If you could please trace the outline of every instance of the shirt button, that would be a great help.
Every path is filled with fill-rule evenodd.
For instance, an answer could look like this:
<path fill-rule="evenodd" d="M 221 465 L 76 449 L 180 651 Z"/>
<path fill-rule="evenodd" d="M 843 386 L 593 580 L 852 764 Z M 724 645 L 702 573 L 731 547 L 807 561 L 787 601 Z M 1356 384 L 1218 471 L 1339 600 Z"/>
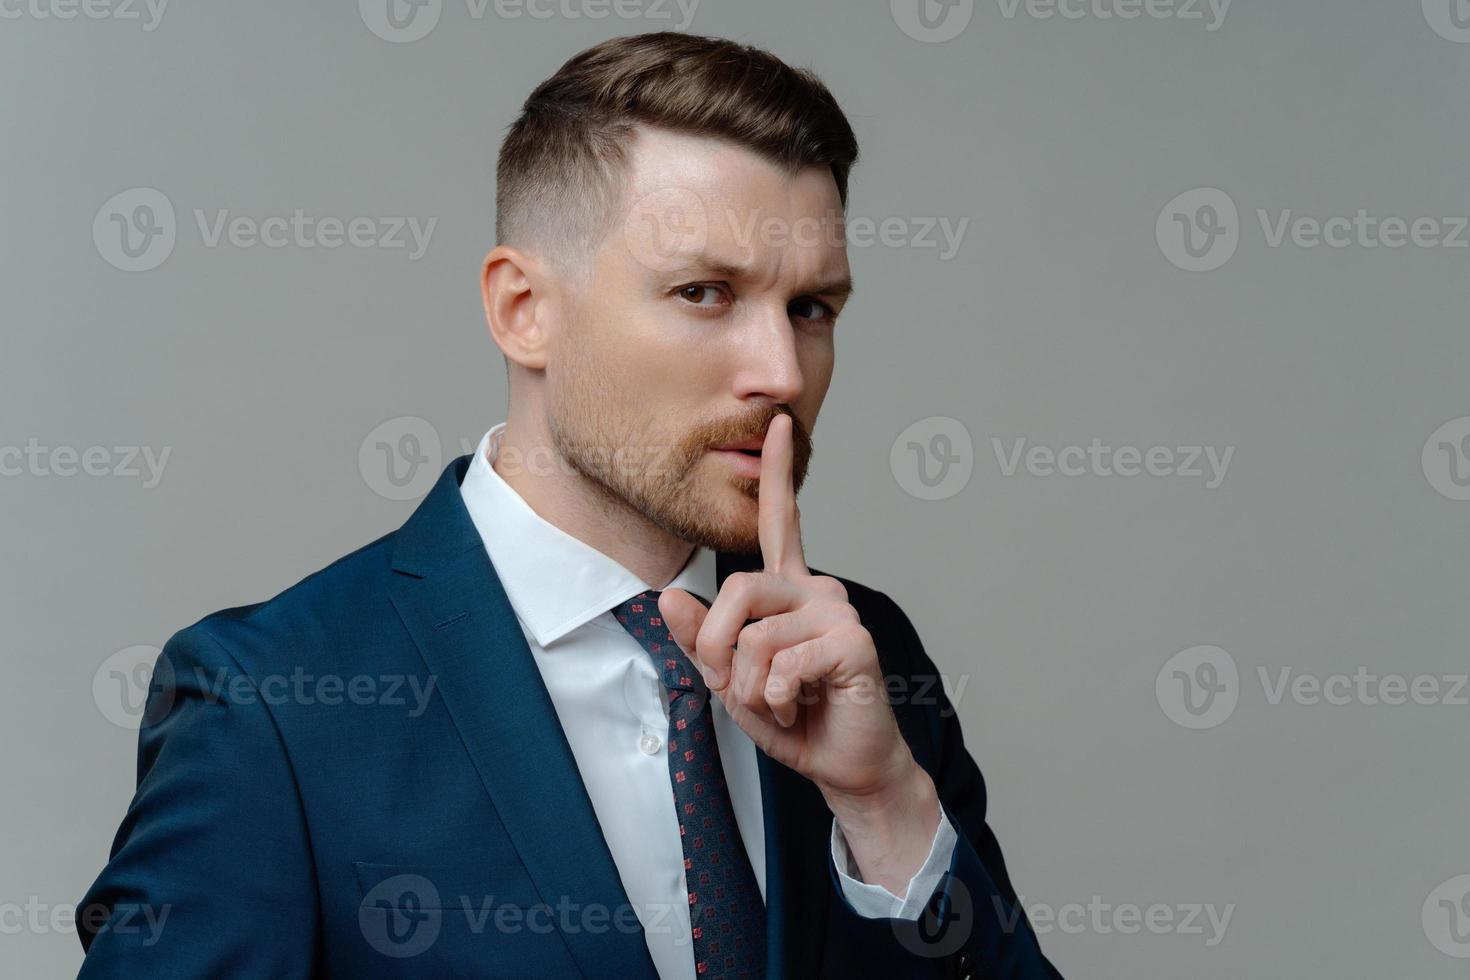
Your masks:
<path fill-rule="evenodd" d="M 652 756 L 658 753 L 662 746 L 662 740 L 656 735 L 645 733 L 640 737 L 639 744 L 639 748 L 645 755 Z"/>

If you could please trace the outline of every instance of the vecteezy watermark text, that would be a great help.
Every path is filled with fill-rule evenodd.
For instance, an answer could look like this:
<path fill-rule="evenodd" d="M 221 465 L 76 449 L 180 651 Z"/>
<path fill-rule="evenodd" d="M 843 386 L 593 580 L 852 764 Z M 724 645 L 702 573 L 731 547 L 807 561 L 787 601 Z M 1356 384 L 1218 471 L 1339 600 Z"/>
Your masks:
<path fill-rule="evenodd" d="M 992 902 L 1003 929 L 1014 933 L 1023 909 L 1033 929 L 1039 936 L 1058 931 L 1067 935 L 1089 934 L 1101 935 L 1118 934 L 1131 935 L 1146 931 L 1155 935 L 1205 936 L 1204 946 L 1216 947 L 1224 938 L 1235 909 L 1235 903 L 1218 906 L 1213 903 L 1152 903 L 1145 906 L 1130 902 L 1112 903 L 1095 894 L 1085 903 L 1072 902 L 1054 906 L 1041 902 L 1027 903 L 1024 897 L 1018 895 L 1018 906 L 1007 910 L 999 896 L 991 896 Z"/>
<path fill-rule="evenodd" d="M 1166 20 L 1202 24 L 1206 32 L 1219 31 L 1234 0 L 995 0 L 995 6 L 1006 21 L 1014 21 L 1021 17 L 1040 22 L 1089 20 L 1103 22 L 1115 21 Z M 890 0 L 890 14 L 901 31 L 915 40 L 927 43 L 941 43 L 955 38 L 967 28 L 975 12 L 977 0 Z"/>
<path fill-rule="evenodd" d="M 420 955 L 435 943 L 447 918 L 463 918 L 463 927 L 476 936 L 492 931 L 499 934 L 604 934 L 609 932 L 669 935 L 677 946 L 690 943 L 689 929 L 676 927 L 675 906 L 669 903 L 619 904 L 581 903 L 564 894 L 553 903 L 537 901 L 526 902 L 492 894 L 443 894 L 434 880 L 418 873 L 398 873 L 377 883 L 365 894 L 358 910 L 359 927 L 367 943 L 382 955 L 401 960 Z"/>
<path fill-rule="evenodd" d="M 168 903 L 154 906 L 148 903 L 118 902 L 109 904 L 93 903 L 80 908 L 73 903 L 48 903 L 33 894 L 23 902 L 0 902 L 0 935 L 74 933 L 79 922 L 90 933 L 95 933 L 105 927 L 119 935 L 142 935 L 140 946 L 151 947 L 157 943 L 173 906 Z"/>
<path fill-rule="evenodd" d="M 142 480 L 143 489 L 154 489 L 160 482 L 173 447 L 165 446 L 160 449 L 149 446 L 100 446 L 45 445 L 32 436 L 23 446 L 14 445 L 0 446 L 0 477 L 58 477 L 67 478 L 79 475 Z"/>
<path fill-rule="evenodd" d="M 466 12 L 471 21 L 482 21 L 492 12 L 498 20 L 517 20 L 525 18 L 535 21 L 561 20 L 566 21 L 642 20 L 661 25 L 667 30 L 684 31 L 689 28 L 701 0 L 463 0 Z M 359 14 L 364 25 L 376 36 L 391 43 L 411 43 L 427 37 L 438 25 L 445 6 L 444 0 L 358 0 Z"/>
<path fill-rule="evenodd" d="M 1055 448 L 1039 444 L 1029 445 L 1025 436 L 1013 439 L 1008 447 L 1000 437 L 992 437 L 992 448 L 1002 476 L 1013 477 L 1023 468 L 1032 477 L 1059 475 L 1066 477 L 1136 477 L 1141 475 L 1203 480 L 1206 489 L 1216 489 L 1223 483 L 1235 451 L 1233 444 L 1222 449 L 1209 445 L 1170 446 L 1156 445 L 1143 448 L 1128 445 L 1113 447 L 1094 436 L 1086 446 L 1076 444 Z"/>
<path fill-rule="evenodd" d="M 1457 672 L 1408 674 L 1397 672 L 1381 672 L 1362 663 L 1347 671 L 1334 671 L 1326 674 L 1279 665 L 1257 665 L 1254 672 L 1264 704 L 1271 707 L 1290 705 L 1318 710 L 1356 706 L 1379 709 L 1405 706 L 1461 708 L 1470 706 L 1470 674 Z M 1244 686 L 1234 656 L 1216 645 L 1199 645 L 1182 650 L 1168 659 L 1156 676 L 1156 698 L 1166 716 L 1180 726 L 1201 731 L 1219 726 L 1232 716 L 1242 696 Z"/>
<path fill-rule="evenodd" d="M 169 0 L 0 0 L 0 20 L 57 20 L 68 21 L 80 17 L 89 20 L 140 21 L 145 34 L 154 31 L 160 24 Z"/>
<path fill-rule="evenodd" d="M 1293 248 L 1305 251 L 1325 249 L 1397 250 L 1407 247 L 1419 250 L 1470 248 L 1470 216 L 1453 214 L 1404 216 L 1376 213 L 1361 207 L 1351 212 L 1321 216 L 1301 213 L 1292 208 L 1256 208 L 1255 215 L 1265 247 L 1273 249 Z M 1219 269 L 1229 261 L 1242 243 L 1245 228 L 1234 200 L 1224 190 L 1200 186 L 1171 198 L 1157 216 L 1155 229 L 1156 241 L 1164 257 L 1176 267 L 1195 273 Z"/>
<path fill-rule="evenodd" d="M 203 248 L 274 249 L 288 248 L 332 250 L 343 247 L 405 252 L 410 262 L 420 259 L 427 251 L 438 217 L 363 215 L 350 216 L 314 215 L 299 207 L 287 214 L 257 215 L 239 213 L 229 208 L 192 208 L 194 222 Z M 178 239 L 179 225 L 173 203 L 163 192 L 151 187 L 133 187 L 115 194 L 98 209 L 93 222 L 94 246 L 105 261 L 124 272 L 143 272 L 159 267 L 172 253 Z"/>
<path fill-rule="evenodd" d="M 427 709 L 437 683 L 436 675 L 398 674 L 343 674 L 327 672 L 309 672 L 299 664 L 288 673 L 238 674 L 221 667 L 209 669 L 197 664 L 186 670 L 176 669 L 170 657 L 155 646 L 144 644 L 121 649 L 108 656 L 93 673 L 92 685 L 94 702 L 104 717 L 118 726 L 132 730 L 155 725 L 170 714 L 184 687 L 208 704 L 246 705 L 255 703 L 334 707 L 346 704 L 407 709 L 407 717 L 419 718 Z"/>
<path fill-rule="evenodd" d="M 408 706 L 405 694 L 411 694 L 414 701 L 406 717 L 417 718 L 426 710 L 438 678 L 430 674 L 425 681 L 415 674 L 359 674 L 347 676 L 333 673 L 312 673 L 297 665 L 289 674 L 267 674 L 256 676 L 234 675 L 222 667 L 208 673 L 201 667 L 192 668 L 207 703 L 251 704 L 255 703 L 335 706 L 344 704 L 398 707 Z"/>

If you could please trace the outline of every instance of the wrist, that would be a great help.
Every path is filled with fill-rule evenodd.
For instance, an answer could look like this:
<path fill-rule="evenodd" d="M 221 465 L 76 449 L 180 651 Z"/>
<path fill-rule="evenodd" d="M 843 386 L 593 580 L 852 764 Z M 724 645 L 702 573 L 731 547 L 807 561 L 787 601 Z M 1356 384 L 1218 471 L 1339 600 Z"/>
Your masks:
<path fill-rule="evenodd" d="M 871 792 L 855 794 L 822 790 L 863 882 L 882 886 L 892 894 L 903 898 L 910 880 L 920 869 L 927 858 L 942 817 L 942 810 L 933 781 L 925 770 L 909 756 L 902 773 Z"/>

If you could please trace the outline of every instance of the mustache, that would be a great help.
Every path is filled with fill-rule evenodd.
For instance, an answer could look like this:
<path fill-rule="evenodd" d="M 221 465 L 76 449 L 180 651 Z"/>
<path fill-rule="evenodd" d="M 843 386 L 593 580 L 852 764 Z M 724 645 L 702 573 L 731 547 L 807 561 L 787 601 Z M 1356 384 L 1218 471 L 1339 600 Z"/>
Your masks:
<path fill-rule="evenodd" d="M 781 405 L 774 409 L 761 412 L 754 418 L 747 420 L 734 420 L 703 427 L 692 441 L 710 449 L 749 439 L 763 438 L 772 420 L 778 415 L 786 415 L 791 418 L 794 455 L 798 460 L 810 455 L 810 433 L 789 409 Z"/>

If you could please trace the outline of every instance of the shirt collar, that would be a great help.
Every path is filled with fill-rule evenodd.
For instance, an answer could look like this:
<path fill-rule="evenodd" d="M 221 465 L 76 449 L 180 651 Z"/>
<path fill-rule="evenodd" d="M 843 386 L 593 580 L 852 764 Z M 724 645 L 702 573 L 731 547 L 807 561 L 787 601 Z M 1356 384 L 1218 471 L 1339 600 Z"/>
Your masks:
<path fill-rule="evenodd" d="M 654 588 L 618 562 L 542 518 L 492 467 L 506 423 L 501 421 L 482 437 L 460 487 L 463 500 L 516 615 L 543 648 L 634 596 Z M 711 601 L 716 593 L 716 555 L 711 549 L 697 545 L 683 568 L 665 588 L 681 588 Z"/>

